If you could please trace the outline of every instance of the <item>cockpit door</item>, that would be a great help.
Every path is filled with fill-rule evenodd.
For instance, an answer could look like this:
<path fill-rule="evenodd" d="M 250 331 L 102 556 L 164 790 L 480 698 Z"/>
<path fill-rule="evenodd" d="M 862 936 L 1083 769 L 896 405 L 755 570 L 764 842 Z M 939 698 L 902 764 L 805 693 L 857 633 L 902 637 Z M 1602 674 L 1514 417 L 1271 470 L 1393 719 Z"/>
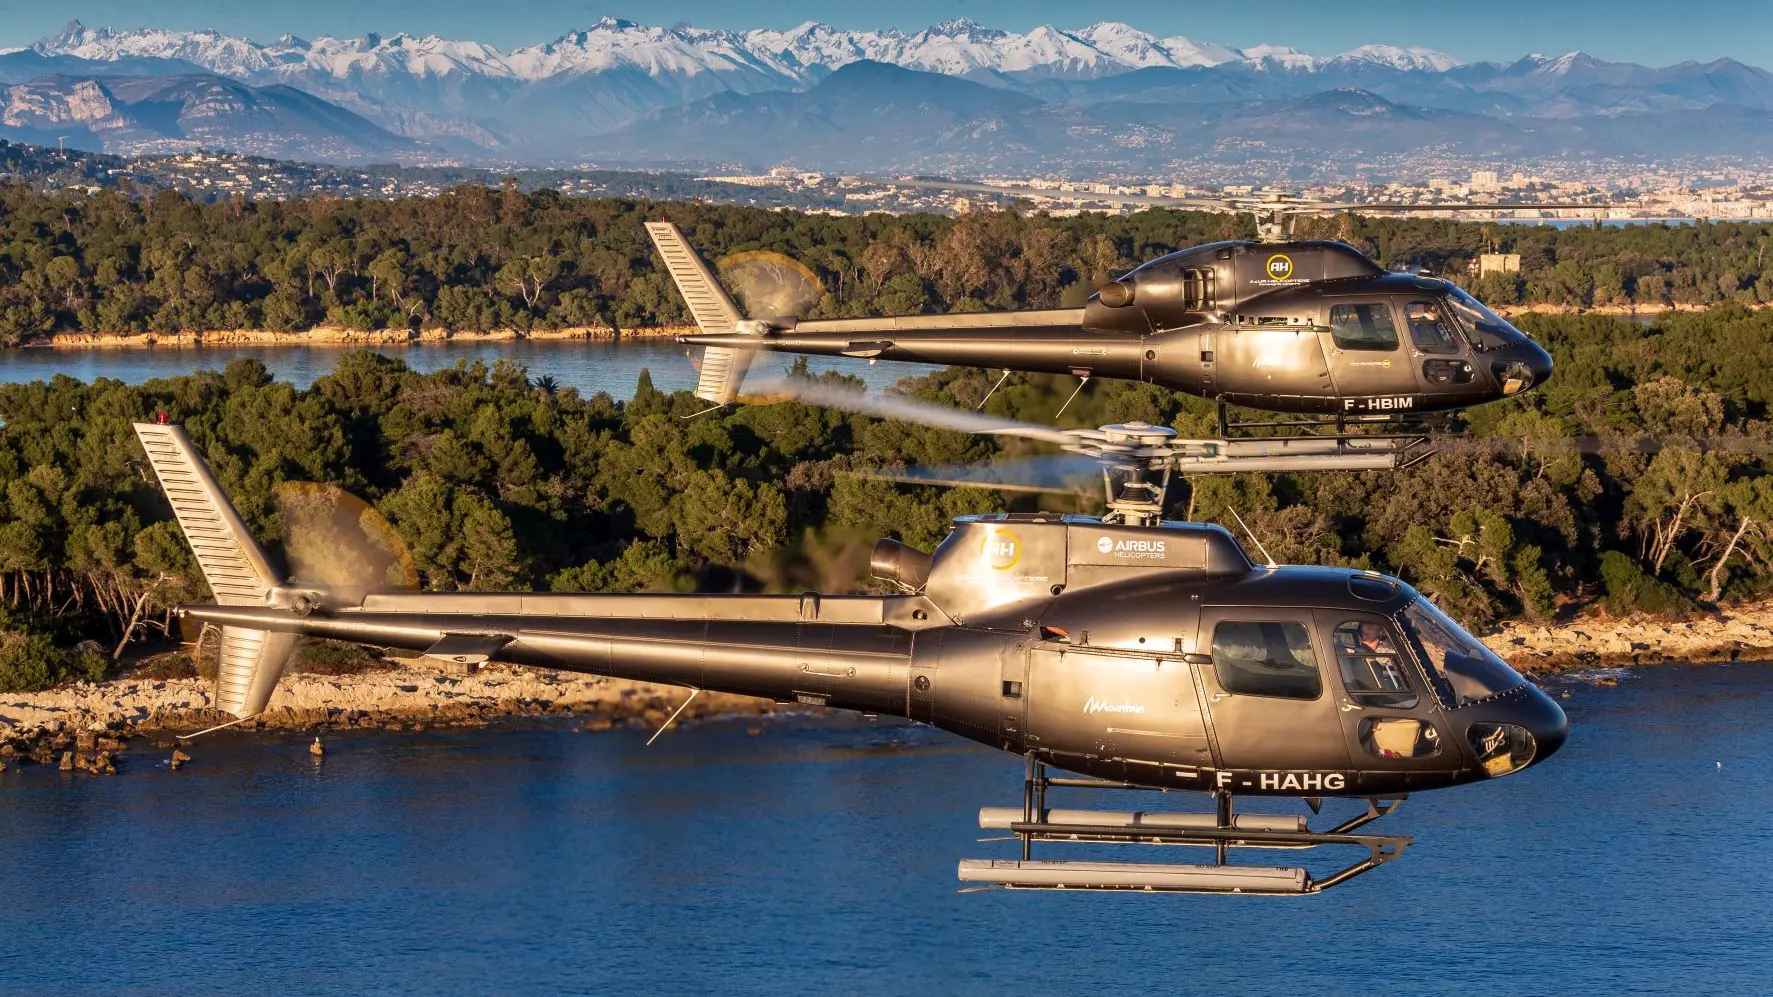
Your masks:
<path fill-rule="evenodd" d="M 1339 718 L 1335 690 L 1324 669 L 1327 648 L 1319 649 L 1311 610 L 1258 607 L 1202 607 L 1198 648 L 1212 655 L 1213 664 L 1197 666 L 1207 704 L 1220 768 L 1247 772 L 1252 785 L 1232 784 L 1231 790 L 1258 789 L 1262 773 L 1345 773 L 1350 758 Z"/>
<path fill-rule="evenodd" d="M 1368 298 L 1328 298 L 1325 305 L 1328 333 L 1325 348 L 1339 400 L 1339 414 L 1358 416 L 1409 411 L 1418 384 L 1409 369 L 1399 319 L 1388 298 L 1377 296 Z"/>
<path fill-rule="evenodd" d="M 1401 301 L 1412 366 L 1421 392 L 1428 395 L 1452 398 L 1479 392 L 1477 372 L 1464 331 L 1438 300 L 1426 296 Z"/>
<path fill-rule="evenodd" d="M 1450 772 L 1461 767 L 1461 753 L 1421 673 L 1410 658 L 1396 625 L 1379 614 L 1322 609 L 1314 611 L 1320 637 L 1330 651 L 1329 668 L 1339 715 L 1357 770 L 1384 772 Z"/>

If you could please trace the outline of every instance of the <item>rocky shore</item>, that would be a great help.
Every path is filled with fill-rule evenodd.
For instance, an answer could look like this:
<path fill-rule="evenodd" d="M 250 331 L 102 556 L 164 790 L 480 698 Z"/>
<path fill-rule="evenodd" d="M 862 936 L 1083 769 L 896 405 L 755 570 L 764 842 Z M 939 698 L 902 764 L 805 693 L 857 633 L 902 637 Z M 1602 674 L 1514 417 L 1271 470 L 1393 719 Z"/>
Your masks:
<path fill-rule="evenodd" d="M 1537 314 L 1544 315 L 1573 315 L 1582 314 L 1621 317 L 1646 318 L 1672 312 L 1697 313 L 1709 311 L 1713 306 L 1705 303 L 1641 303 L 1593 305 L 1542 303 L 1491 306 L 1499 313 L 1508 318 Z M 1757 311 L 1769 306 L 1763 303 L 1746 306 Z"/>
<path fill-rule="evenodd" d="M 1526 674 L 1543 674 L 1597 667 L 1622 667 L 1673 662 L 1710 663 L 1743 660 L 1773 660 L 1773 601 L 1733 607 L 1717 613 L 1696 614 L 1680 622 L 1641 617 L 1621 618 L 1584 617 L 1557 623 L 1512 622 L 1483 640 L 1493 650 Z"/>
<path fill-rule="evenodd" d="M 348 675 L 291 674 L 283 678 L 265 713 L 240 725 L 248 730 L 273 728 L 312 731 L 358 728 L 408 730 L 482 725 L 507 718 L 569 714 L 582 730 L 597 731 L 624 724 L 657 729 L 685 699 L 685 690 L 578 674 L 489 665 L 471 673 L 424 659 L 405 659 L 388 666 Z M 175 737 L 229 721 L 213 707 L 213 683 L 197 678 L 156 679 L 128 677 L 100 684 L 79 684 L 33 694 L 0 694 L 0 771 L 29 763 L 97 774 L 115 772 L 125 751 L 177 751 Z M 1773 601 L 1678 620 L 1586 617 L 1554 624 L 1515 622 L 1484 638 L 1485 644 L 1529 675 L 1674 662 L 1696 663 L 1773 659 Z M 701 694 L 690 703 L 678 723 L 714 716 L 753 715 L 773 711 L 774 703 L 724 694 Z M 189 756 L 174 754 L 175 767 Z"/>
<path fill-rule="evenodd" d="M 579 327 L 549 330 L 518 330 L 454 331 L 438 329 L 393 329 L 366 331 L 325 326 L 298 332 L 250 329 L 191 332 L 150 332 L 134 334 L 64 332 L 26 343 L 22 348 L 90 349 L 158 347 L 162 348 L 234 346 L 240 345 L 374 347 L 429 344 L 449 342 L 487 342 L 521 340 L 610 340 L 618 338 L 666 337 L 696 332 L 693 327 L 664 326 L 617 329 L 609 327 Z"/>
<path fill-rule="evenodd" d="M 570 714 L 579 728 L 593 732 L 624 724 L 656 729 L 685 701 L 686 690 L 578 674 L 488 665 L 471 674 L 416 658 L 385 668 L 339 676 L 296 674 L 284 677 L 264 714 L 238 725 L 244 730 L 287 729 L 319 731 L 354 728 L 409 730 L 482 725 L 505 718 Z M 127 678 L 97 684 L 83 683 L 39 693 L 0 695 L 0 771 L 24 764 L 53 765 L 67 770 L 113 773 L 124 750 L 150 742 L 157 757 L 175 748 L 174 738 L 233 720 L 213 709 L 213 682 L 194 678 L 156 680 Z M 744 697 L 705 692 L 694 699 L 675 722 L 682 723 L 713 716 L 752 715 L 773 711 L 775 703 Z"/>

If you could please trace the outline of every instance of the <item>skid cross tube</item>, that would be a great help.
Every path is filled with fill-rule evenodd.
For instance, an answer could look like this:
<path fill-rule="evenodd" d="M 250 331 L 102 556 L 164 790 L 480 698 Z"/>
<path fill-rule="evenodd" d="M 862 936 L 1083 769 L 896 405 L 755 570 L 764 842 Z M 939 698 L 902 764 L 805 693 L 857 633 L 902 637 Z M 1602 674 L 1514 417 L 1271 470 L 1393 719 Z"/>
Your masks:
<path fill-rule="evenodd" d="M 1216 866 L 1235 868 L 1224 861 L 1225 851 L 1231 847 L 1307 848 L 1322 845 L 1343 845 L 1366 847 L 1368 856 L 1320 879 L 1307 875 L 1302 892 L 1308 894 L 1321 892 L 1394 860 L 1403 854 L 1414 839 L 1404 836 L 1357 835 L 1323 832 L 1262 831 L 1232 828 L 1164 829 L 1103 825 L 1067 825 L 1032 823 L 1016 823 L 1010 828 L 1026 841 L 1031 839 L 1106 842 L 1116 841 L 1137 844 L 1213 844 L 1219 857 Z M 1165 890 L 1160 887 L 1142 886 L 1137 889 L 1147 892 L 1213 892 L 1187 889 Z M 1006 884 L 1013 889 L 1042 888 L 1038 886 Z"/>
<path fill-rule="evenodd" d="M 1398 858 L 1414 840 L 1406 836 L 1350 833 L 1394 812 L 1405 796 L 1363 798 L 1367 810 L 1323 831 L 1302 822 L 1299 830 L 1238 827 L 1232 793 L 1214 792 L 1213 826 L 1181 826 L 1133 822 L 1129 824 L 1066 823 L 1048 820 L 1047 790 L 1053 787 L 1104 790 L 1169 791 L 1164 788 L 1094 778 L 1050 775 L 1047 764 L 1034 752 L 1027 752 L 1025 759 L 1021 819 L 1007 826 L 1020 846 L 1021 863 L 1032 863 L 1033 842 L 1118 843 L 1158 846 L 1173 845 L 1212 846 L 1215 860 L 1209 869 L 1240 870 L 1250 868 L 1229 863 L 1231 848 L 1308 849 L 1324 845 L 1365 847 L 1368 856 L 1318 880 L 1302 869 L 1299 889 L 1266 890 L 1216 885 L 1212 883 L 1066 886 L 1017 879 L 1015 870 L 1006 870 L 1004 882 L 966 887 L 966 891 L 989 888 L 1038 889 L 1136 890 L 1142 892 L 1270 892 L 1288 895 L 1319 893 Z M 1110 863 L 1101 868 L 1132 870 L 1146 868 Z M 1188 869 L 1184 866 L 1154 866 L 1150 869 Z"/>

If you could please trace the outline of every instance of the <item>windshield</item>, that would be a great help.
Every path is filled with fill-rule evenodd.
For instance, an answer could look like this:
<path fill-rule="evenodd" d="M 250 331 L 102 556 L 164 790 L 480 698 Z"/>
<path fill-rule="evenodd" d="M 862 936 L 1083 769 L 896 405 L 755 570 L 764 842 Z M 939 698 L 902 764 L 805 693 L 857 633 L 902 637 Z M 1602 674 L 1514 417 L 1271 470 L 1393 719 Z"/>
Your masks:
<path fill-rule="evenodd" d="M 1526 335 L 1461 288 L 1452 285 L 1449 289 L 1447 302 L 1459 318 L 1476 336 L 1492 345 L 1497 345 L 1494 341 L 1513 342 L 1524 339 Z"/>
<path fill-rule="evenodd" d="M 1440 701 L 1449 709 L 1465 706 L 1524 685 L 1526 680 L 1486 647 L 1468 634 L 1426 598 L 1418 597 L 1403 610 L 1400 619 Z"/>

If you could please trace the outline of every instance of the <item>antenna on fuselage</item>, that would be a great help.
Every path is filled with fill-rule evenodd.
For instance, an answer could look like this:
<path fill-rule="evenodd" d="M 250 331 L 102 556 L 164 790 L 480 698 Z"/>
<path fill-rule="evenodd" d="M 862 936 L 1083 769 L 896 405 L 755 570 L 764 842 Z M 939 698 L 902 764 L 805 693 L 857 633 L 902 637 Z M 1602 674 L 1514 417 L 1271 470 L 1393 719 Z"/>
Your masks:
<path fill-rule="evenodd" d="M 1225 508 L 1233 517 L 1265 559 L 1267 568 L 1274 569 L 1278 567 L 1277 563 L 1235 509 L 1229 505 Z"/>

